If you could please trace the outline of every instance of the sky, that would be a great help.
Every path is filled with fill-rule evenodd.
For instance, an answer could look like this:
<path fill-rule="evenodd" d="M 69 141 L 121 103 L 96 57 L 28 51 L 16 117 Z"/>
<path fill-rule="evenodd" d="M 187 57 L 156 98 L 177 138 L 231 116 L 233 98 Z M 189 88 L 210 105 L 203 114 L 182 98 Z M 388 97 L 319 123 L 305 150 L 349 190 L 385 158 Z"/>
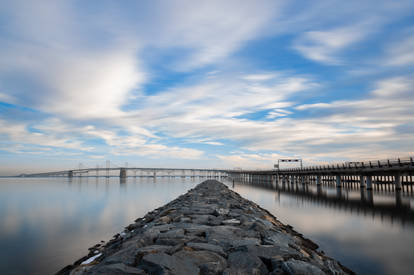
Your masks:
<path fill-rule="evenodd" d="M 0 175 L 101 166 L 109 159 L 114 166 L 147 167 L 236 168 L 270 169 L 279 158 L 302 158 L 305 165 L 354 160 L 386 159 L 414 155 L 414 1 L 351 1 L 322 0 L 308 1 L 230 1 L 112 1 L 0 0 L 0 119 Z"/>

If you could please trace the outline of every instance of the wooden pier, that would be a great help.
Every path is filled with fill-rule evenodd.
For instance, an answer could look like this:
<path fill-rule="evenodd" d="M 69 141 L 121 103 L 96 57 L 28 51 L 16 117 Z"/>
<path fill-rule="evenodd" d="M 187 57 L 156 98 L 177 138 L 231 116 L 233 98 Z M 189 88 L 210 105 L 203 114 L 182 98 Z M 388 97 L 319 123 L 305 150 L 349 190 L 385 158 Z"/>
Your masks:
<path fill-rule="evenodd" d="M 269 170 L 236 170 L 228 171 L 230 177 L 236 180 L 250 182 L 257 185 L 273 186 L 280 183 L 301 184 L 332 185 L 339 188 L 353 186 L 351 187 L 359 186 L 359 188 L 365 188 L 369 190 L 375 189 L 393 191 L 400 190 L 408 192 L 413 190 L 414 161 L 412 156 L 404 159 L 386 160 L 355 162 L 349 162 L 320 166 L 312 166 L 300 168 Z"/>

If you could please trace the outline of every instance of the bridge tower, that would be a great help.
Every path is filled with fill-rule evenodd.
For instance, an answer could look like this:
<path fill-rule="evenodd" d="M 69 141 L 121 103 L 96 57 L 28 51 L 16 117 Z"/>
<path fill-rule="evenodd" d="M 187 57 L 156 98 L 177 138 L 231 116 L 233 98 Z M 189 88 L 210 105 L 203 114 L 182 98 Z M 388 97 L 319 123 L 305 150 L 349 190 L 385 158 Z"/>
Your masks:
<path fill-rule="evenodd" d="M 109 178 L 109 172 L 110 166 L 110 162 L 108 159 L 106 162 L 106 178 Z"/>
<path fill-rule="evenodd" d="M 120 168 L 120 178 L 126 178 L 127 177 L 127 173 L 126 168 Z"/>

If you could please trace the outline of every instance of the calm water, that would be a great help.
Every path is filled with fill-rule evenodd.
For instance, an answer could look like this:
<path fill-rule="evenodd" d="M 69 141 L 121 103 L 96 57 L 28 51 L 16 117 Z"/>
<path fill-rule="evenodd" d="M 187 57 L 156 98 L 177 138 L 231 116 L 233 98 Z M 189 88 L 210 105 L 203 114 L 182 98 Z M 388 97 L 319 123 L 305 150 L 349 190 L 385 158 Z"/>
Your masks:
<path fill-rule="evenodd" d="M 21 178 L 1 178 L 0 186 L 0 274 L 51 274 L 86 254 L 88 248 L 102 240 L 107 240 L 126 226 L 149 211 L 166 203 L 198 184 L 201 180 L 181 179 L 157 179 L 155 183 L 151 178 L 128 178 L 127 183 L 120 183 L 119 178 L 101 179 L 90 178 L 75 179 L 39 178 L 35 179 Z M 295 229 L 319 244 L 322 250 L 360 274 L 411 274 L 414 267 L 414 198 L 404 194 L 400 196 L 384 193 L 361 194 L 359 190 L 349 190 L 345 188 L 340 191 L 325 188 L 321 190 L 311 187 L 307 190 L 286 189 L 274 191 L 237 183 L 233 184 L 227 183 L 237 192 L 267 209 L 285 223 L 292 225 Z"/>

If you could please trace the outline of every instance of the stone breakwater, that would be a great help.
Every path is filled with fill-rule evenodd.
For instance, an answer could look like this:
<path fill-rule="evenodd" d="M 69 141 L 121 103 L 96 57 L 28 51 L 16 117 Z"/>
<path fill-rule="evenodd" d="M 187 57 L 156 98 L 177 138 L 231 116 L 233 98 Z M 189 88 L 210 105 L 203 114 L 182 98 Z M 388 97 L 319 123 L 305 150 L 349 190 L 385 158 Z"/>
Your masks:
<path fill-rule="evenodd" d="M 218 181 L 208 180 L 171 202 L 149 213 L 125 228 L 123 232 L 115 235 L 107 244 L 98 244 L 90 249 L 90 254 L 63 269 L 57 274 L 252 274 L 350 274 L 354 273 L 317 250 L 318 246 L 293 230 L 291 226 L 283 224 L 268 212 L 254 203 L 243 198 Z"/>

